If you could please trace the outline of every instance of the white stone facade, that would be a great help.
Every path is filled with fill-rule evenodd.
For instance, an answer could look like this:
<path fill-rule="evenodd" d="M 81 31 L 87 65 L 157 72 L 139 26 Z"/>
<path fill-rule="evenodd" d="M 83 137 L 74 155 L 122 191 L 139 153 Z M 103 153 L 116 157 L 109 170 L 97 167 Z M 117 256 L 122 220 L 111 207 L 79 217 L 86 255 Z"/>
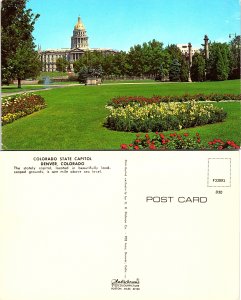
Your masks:
<path fill-rule="evenodd" d="M 48 49 L 43 52 L 40 48 L 39 51 L 40 59 L 42 63 L 42 71 L 51 72 L 56 71 L 56 60 L 59 58 L 65 58 L 69 63 L 70 71 L 74 71 L 73 66 L 74 62 L 80 58 L 86 51 L 92 51 L 90 52 L 96 51 L 108 54 L 109 53 L 116 53 L 117 51 L 112 49 L 100 48 L 89 48 L 88 41 L 88 37 L 84 26 L 79 16 L 78 21 L 74 27 L 73 34 L 71 38 L 71 48 L 52 49 Z"/>
<path fill-rule="evenodd" d="M 188 44 L 177 44 L 176 46 L 180 49 L 183 55 L 187 56 L 189 53 Z M 191 51 L 192 53 L 193 56 L 195 53 L 199 53 L 200 52 L 199 48 L 192 47 Z"/>

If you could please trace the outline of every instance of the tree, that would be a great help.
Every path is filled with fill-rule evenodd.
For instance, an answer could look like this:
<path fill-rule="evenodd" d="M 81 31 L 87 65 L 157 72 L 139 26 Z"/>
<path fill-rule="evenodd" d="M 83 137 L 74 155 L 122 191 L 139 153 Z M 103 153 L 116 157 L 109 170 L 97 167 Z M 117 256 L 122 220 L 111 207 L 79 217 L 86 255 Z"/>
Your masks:
<path fill-rule="evenodd" d="M 137 44 L 139 45 L 133 45 L 135 46 L 131 47 L 128 55 L 128 62 L 130 66 L 130 75 L 133 76 L 142 77 L 145 72 L 144 67 L 145 64 L 144 53 L 141 45 Z"/>
<path fill-rule="evenodd" d="M 13 78 L 18 78 L 18 87 L 21 87 L 21 79 L 25 78 L 29 76 L 38 75 L 35 73 L 40 71 L 39 64 L 39 59 L 35 50 L 32 33 L 34 29 L 34 25 L 39 16 L 33 14 L 31 9 L 26 9 L 26 4 L 27 0 L 2 0 L 1 14 L 2 16 L 1 20 L 2 46 L 1 50 L 2 62 L 2 78 L 7 81 Z M 26 59 L 27 55 L 30 56 L 28 60 Z M 24 65 L 20 65 L 24 62 Z"/>
<path fill-rule="evenodd" d="M 180 77 L 181 65 L 177 59 L 173 59 L 173 60 L 170 66 L 169 75 L 169 80 L 172 81 L 180 81 Z"/>
<path fill-rule="evenodd" d="M 191 71 L 191 77 L 192 81 L 204 81 L 205 79 L 205 61 L 204 57 L 200 54 L 199 53 L 195 53 L 193 57 Z"/>
<path fill-rule="evenodd" d="M 79 71 L 78 75 L 78 79 L 80 83 L 86 83 L 86 81 L 88 77 L 88 68 L 85 66 L 84 66 L 80 68 Z"/>
<path fill-rule="evenodd" d="M 56 62 L 56 70 L 60 72 L 66 72 L 66 70 L 69 66 L 69 63 L 66 58 L 62 57 L 61 57 L 57 59 Z"/>
<path fill-rule="evenodd" d="M 26 41 L 22 46 L 17 48 L 15 54 L 11 57 L 13 58 L 9 58 L 8 63 L 11 68 L 11 76 L 12 76 L 18 80 L 18 88 L 21 88 L 21 80 L 22 80 L 29 77 L 35 77 L 40 73 L 42 66 L 37 52 L 32 50 L 31 45 L 29 45 Z"/>
<path fill-rule="evenodd" d="M 240 44 L 241 40 L 240 39 L 240 35 L 237 36 L 236 35 L 230 43 L 230 76 L 229 74 L 230 79 L 239 79 L 240 77 Z"/>
<path fill-rule="evenodd" d="M 230 50 L 229 46 L 225 43 L 217 43 L 215 42 L 210 45 L 210 54 L 209 59 L 207 62 L 207 79 L 219 81 L 228 79 L 229 74 L 230 70 Z"/>
<path fill-rule="evenodd" d="M 217 54 L 216 72 L 216 80 L 221 81 L 226 80 L 228 79 L 229 71 L 228 63 L 227 59 L 222 53 L 220 49 L 218 49 Z"/>
<path fill-rule="evenodd" d="M 78 75 L 78 79 L 80 83 L 86 83 L 87 79 L 90 78 L 101 78 L 103 73 L 103 71 L 101 65 L 100 65 L 97 67 L 96 68 L 83 66 L 79 71 Z"/>
<path fill-rule="evenodd" d="M 189 78 L 189 65 L 185 57 L 183 56 L 181 61 L 180 70 L 180 80 L 183 82 L 187 82 Z"/>
<path fill-rule="evenodd" d="M 121 51 L 117 53 L 113 56 L 114 73 L 116 77 L 117 75 L 118 77 L 123 76 L 123 77 L 129 73 L 130 67 L 128 63 L 127 57 L 128 57 L 127 53 L 123 51 Z"/>
<path fill-rule="evenodd" d="M 177 59 L 180 63 L 182 59 L 182 55 L 183 57 L 181 50 L 174 44 L 170 44 L 172 45 L 168 45 L 166 48 L 166 49 L 168 52 L 170 56 L 171 61 L 174 61 L 172 60 Z"/>
<path fill-rule="evenodd" d="M 149 67 L 149 71 L 147 75 L 152 78 L 163 76 L 163 65 L 165 65 L 164 59 L 165 59 L 164 51 L 163 47 L 163 43 L 159 42 L 154 39 L 153 40 L 148 42 L 148 46 L 149 50 L 147 54 L 148 58 L 147 57 L 147 62 Z"/>
<path fill-rule="evenodd" d="M 151 78 L 159 78 L 166 72 L 167 62 L 169 55 L 169 53 L 167 57 L 167 53 L 163 48 L 163 43 L 159 42 L 154 39 L 148 42 L 141 45 L 136 45 L 130 48 L 128 55 L 128 60 L 130 72 L 129 72 L 131 76 L 136 76 L 140 77 L 145 76 Z"/>

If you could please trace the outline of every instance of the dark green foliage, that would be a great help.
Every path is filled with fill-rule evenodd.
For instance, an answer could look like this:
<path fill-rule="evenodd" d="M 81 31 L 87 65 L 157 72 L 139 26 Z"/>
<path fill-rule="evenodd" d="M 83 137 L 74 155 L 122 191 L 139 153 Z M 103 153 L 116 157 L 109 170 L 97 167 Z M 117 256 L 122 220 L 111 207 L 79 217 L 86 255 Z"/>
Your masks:
<path fill-rule="evenodd" d="M 169 73 L 169 77 L 170 81 L 180 81 L 181 69 L 181 65 L 178 60 L 179 59 L 173 59 L 172 64 L 171 62 Z"/>
<path fill-rule="evenodd" d="M 69 63 L 66 58 L 61 57 L 57 59 L 56 62 L 56 70 L 60 72 L 66 72 L 67 68 L 69 67 Z"/>
<path fill-rule="evenodd" d="M 189 65 L 187 59 L 184 57 L 182 57 L 181 64 L 180 76 L 180 80 L 183 82 L 187 82 L 189 78 Z"/>
<path fill-rule="evenodd" d="M 120 78 L 124 79 L 127 77 L 149 78 L 161 81 L 165 80 L 176 81 L 181 81 L 185 82 L 189 80 L 189 63 L 186 56 L 184 56 L 179 48 L 175 45 L 169 45 L 164 49 L 163 43 L 153 40 L 147 43 L 137 44 L 130 48 L 129 52 L 122 51 L 114 54 L 101 53 L 96 51 L 92 52 L 88 51 L 83 54 L 79 60 L 74 63 L 74 69 L 77 74 L 83 66 L 90 68 L 95 68 L 100 65 L 103 71 L 103 77 L 106 79 L 116 79 Z M 239 63 L 240 59 L 238 53 L 239 46 L 237 37 L 230 47 L 227 43 L 212 43 L 210 46 L 210 57 L 206 64 L 203 56 L 204 52 L 196 53 L 193 57 L 193 62 L 191 72 L 192 81 L 202 81 L 206 80 L 205 73 L 205 68 L 207 71 L 207 79 L 216 81 L 225 80 L 229 77 L 236 77 L 240 70 Z"/>
<path fill-rule="evenodd" d="M 239 79 L 240 77 L 240 35 L 237 36 L 236 35 L 232 41 L 231 40 L 230 47 L 230 73 L 229 75 L 230 79 Z"/>
<path fill-rule="evenodd" d="M 86 83 L 86 81 L 88 77 L 88 68 L 84 66 L 79 70 L 78 77 L 78 81 L 81 83 Z"/>
<path fill-rule="evenodd" d="M 86 83 L 87 78 L 101 78 L 103 73 L 102 66 L 100 65 L 94 68 L 92 67 L 83 66 L 80 70 L 78 74 L 78 81 L 81 83 Z"/>
<path fill-rule="evenodd" d="M 144 78 L 142 77 L 152 78 L 168 76 L 170 60 L 170 55 L 167 51 L 163 49 L 163 43 L 153 40 L 147 43 L 143 43 L 143 45 L 136 45 L 130 48 L 129 54 L 123 51 L 115 54 L 109 54 L 97 52 L 86 52 L 82 55 L 80 59 L 74 63 L 74 69 L 77 74 L 83 66 L 95 68 L 101 64 L 103 72 L 103 76 L 110 78 L 123 78 L 127 76 Z"/>
<path fill-rule="evenodd" d="M 192 81 L 197 81 L 201 82 L 205 80 L 205 60 L 201 54 L 197 53 L 195 53 L 193 57 L 191 71 L 191 77 Z"/>
<path fill-rule="evenodd" d="M 216 75 L 216 77 L 215 79 L 219 81 L 227 80 L 228 79 L 229 69 L 228 65 L 228 61 L 225 56 L 223 56 L 220 50 L 218 50 L 217 55 Z"/>
<path fill-rule="evenodd" d="M 38 53 L 32 49 L 31 42 L 27 41 L 26 42 L 21 45 L 23 46 L 16 48 L 16 52 L 13 56 L 8 59 L 8 63 L 11 68 L 11 76 L 20 80 L 31 77 L 33 78 L 37 76 L 40 72 L 41 68 L 41 63 L 39 59 Z"/>
<path fill-rule="evenodd" d="M 176 45 L 172 44 L 170 45 L 168 45 L 166 49 L 170 56 L 171 61 L 174 61 L 172 60 L 177 59 L 179 61 L 183 60 L 182 59 L 182 53 L 181 51 Z"/>
<path fill-rule="evenodd" d="M 230 50 L 229 46 L 225 43 L 212 43 L 210 46 L 210 55 L 209 59 L 207 63 L 207 79 L 209 79 L 215 81 L 220 81 L 228 79 L 230 68 Z"/>
<path fill-rule="evenodd" d="M 2 0 L 1 16 L 2 18 L 1 30 L 2 46 L 1 50 L 2 60 L 2 76 L 3 80 L 8 81 L 12 79 L 18 79 L 18 84 L 21 88 L 21 80 L 30 77 L 34 77 L 38 75 L 41 69 L 41 64 L 40 64 L 37 52 L 34 50 L 35 46 L 33 40 L 32 33 L 34 29 L 34 25 L 39 16 L 32 13 L 31 9 L 26 9 L 26 4 L 27 0 Z"/>

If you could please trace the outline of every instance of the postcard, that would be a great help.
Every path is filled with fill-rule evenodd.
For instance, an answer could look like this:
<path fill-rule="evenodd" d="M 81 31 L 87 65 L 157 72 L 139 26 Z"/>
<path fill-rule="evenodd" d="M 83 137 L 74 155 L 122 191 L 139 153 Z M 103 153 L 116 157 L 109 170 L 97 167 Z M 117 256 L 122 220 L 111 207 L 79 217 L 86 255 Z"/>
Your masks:
<path fill-rule="evenodd" d="M 155 1 L 116 1 L 108 0 L 72 1 L 2 0 L 1 5 L 1 132 L 0 171 L 1 189 L 0 212 L 0 298 L 4 300 L 77 300 L 81 299 L 192 300 L 235 300 L 239 298 L 240 262 L 240 98 L 240 22 L 238 1 Z"/>

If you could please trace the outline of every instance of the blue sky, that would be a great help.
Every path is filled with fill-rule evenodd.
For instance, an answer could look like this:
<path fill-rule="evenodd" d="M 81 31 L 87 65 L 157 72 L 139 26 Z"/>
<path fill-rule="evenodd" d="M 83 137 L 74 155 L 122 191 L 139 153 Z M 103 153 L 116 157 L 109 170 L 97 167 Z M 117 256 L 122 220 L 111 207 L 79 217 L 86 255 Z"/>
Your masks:
<path fill-rule="evenodd" d="M 169 44 L 186 43 L 190 42 L 195 46 L 200 47 L 203 42 L 204 35 L 207 34 L 211 41 L 225 42 L 229 41 L 229 34 L 240 34 L 240 13 L 239 0 L 29 0 L 27 6 L 32 9 L 34 13 L 39 13 L 40 17 L 36 23 L 34 33 L 35 43 L 40 44 L 43 50 L 50 48 L 70 48 L 70 38 L 79 14 L 84 24 L 89 38 L 89 46 L 93 48 L 111 48 L 119 50 L 128 50 L 131 46 L 155 39 L 163 42 L 165 46 Z"/>

